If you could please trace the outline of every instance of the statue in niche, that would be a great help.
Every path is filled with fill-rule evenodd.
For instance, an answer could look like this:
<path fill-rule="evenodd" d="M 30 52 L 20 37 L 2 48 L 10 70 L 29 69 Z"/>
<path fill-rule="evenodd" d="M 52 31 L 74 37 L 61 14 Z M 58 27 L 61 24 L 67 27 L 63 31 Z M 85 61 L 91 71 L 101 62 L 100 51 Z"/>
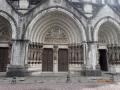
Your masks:
<path fill-rule="evenodd" d="M 55 26 L 51 28 L 50 28 L 46 33 L 44 41 L 46 43 L 68 43 L 68 40 L 66 32 L 61 28 L 59 26 Z"/>

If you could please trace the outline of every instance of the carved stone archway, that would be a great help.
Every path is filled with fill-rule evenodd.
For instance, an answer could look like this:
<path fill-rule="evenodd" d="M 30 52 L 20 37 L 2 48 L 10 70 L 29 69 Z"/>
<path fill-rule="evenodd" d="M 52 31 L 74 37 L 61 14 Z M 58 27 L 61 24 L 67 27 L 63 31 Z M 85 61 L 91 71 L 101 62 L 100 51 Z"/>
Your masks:
<path fill-rule="evenodd" d="M 94 41 L 98 43 L 96 43 L 96 49 L 95 47 L 96 52 L 93 54 L 96 55 L 96 59 L 93 60 L 94 64 L 95 63 L 94 67 L 96 67 L 96 65 L 100 65 L 101 69 L 101 70 L 106 71 L 107 71 L 111 68 L 109 67 L 110 65 L 109 60 L 114 53 L 111 54 L 111 45 L 119 45 L 120 43 L 119 38 L 120 40 L 120 29 L 119 31 L 120 26 L 118 22 L 114 19 L 110 17 L 106 17 L 108 18 L 104 17 L 106 18 L 101 19 L 96 25 L 94 29 Z M 116 46 L 115 48 L 117 48 Z M 113 47 L 114 49 L 114 46 Z"/>
<path fill-rule="evenodd" d="M 68 14 L 65 12 L 56 10 L 49 12 L 49 11 L 45 14 L 41 16 L 41 13 L 38 19 L 38 17 L 29 25 L 33 24 L 32 25 L 32 28 L 30 25 L 26 33 L 26 38 L 30 40 L 30 43 L 28 51 L 28 64 L 31 66 L 28 68 L 32 69 L 34 69 L 36 68 L 40 71 L 46 71 L 46 70 L 55 72 L 62 72 L 77 68 L 78 68 L 78 71 L 83 63 L 84 63 L 83 46 L 81 46 L 82 42 L 87 40 L 86 39 L 85 30 L 84 30 L 82 25 L 75 20 L 72 16 L 69 16 L 72 14 Z M 50 64 L 50 65 L 49 68 L 51 68 L 51 70 L 48 69 L 48 65 L 47 66 L 48 61 L 50 63 L 52 62 L 54 64 Z M 44 66 L 45 70 L 43 69 L 42 69 Z M 46 59 L 47 61 L 43 60 Z M 64 57 L 61 56 L 65 55 L 64 56 Z M 70 62 L 68 61 L 69 59 L 70 61 Z M 69 66 L 70 64 L 70 68 Z M 46 52 L 47 51 L 49 52 Z M 41 56 L 38 56 L 39 55 Z M 49 57 L 46 57 L 47 56 Z M 60 58 L 61 57 L 63 58 Z M 65 64 L 62 64 L 63 63 Z M 53 71 L 52 69 L 53 68 Z"/>
<path fill-rule="evenodd" d="M 11 53 L 11 44 L 10 46 L 12 37 L 11 26 L 10 24 L 4 17 L 0 16 L 0 72 L 5 72 L 7 68 L 7 65 L 10 64 L 11 55 L 10 51 Z"/>

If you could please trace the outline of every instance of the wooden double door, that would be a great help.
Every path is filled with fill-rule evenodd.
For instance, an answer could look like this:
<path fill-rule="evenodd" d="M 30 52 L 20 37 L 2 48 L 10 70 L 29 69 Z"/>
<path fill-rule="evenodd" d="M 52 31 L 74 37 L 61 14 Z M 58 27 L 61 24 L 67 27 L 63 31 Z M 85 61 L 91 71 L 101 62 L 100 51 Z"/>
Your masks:
<path fill-rule="evenodd" d="M 43 50 L 43 54 L 42 67 L 42 71 L 45 72 L 53 72 L 53 67 L 54 63 L 53 65 L 54 60 L 53 62 L 54 57 L 53 59 L 54 56 L 53 49 L 48 48 Z M 60 72 L 64 72 L 68 71 L 68 50 L 66 49 L 59 49 L 58 52 L 58 71 Z"/>
<path fill-rule="evenodd" d="M 7 47 L 0 47 L 0 72 L 5 72 L 8 64 L 10 63 L 9 60 L 9 48 Z"/>
<path fill-rule="evenodd" d="M 63 72 L 69 71 L 68 70 L 68 50 L 66 49 L 60 49 L 58 52 L 58 71 Z"/>
<path fill-rule="evenodd" d="M 42 64 L 42 71 L 46 72 L 50 72 L 53 71 L 53 49 L 46 49 L 46 47 L 43 51 L 43 55 Z"/>

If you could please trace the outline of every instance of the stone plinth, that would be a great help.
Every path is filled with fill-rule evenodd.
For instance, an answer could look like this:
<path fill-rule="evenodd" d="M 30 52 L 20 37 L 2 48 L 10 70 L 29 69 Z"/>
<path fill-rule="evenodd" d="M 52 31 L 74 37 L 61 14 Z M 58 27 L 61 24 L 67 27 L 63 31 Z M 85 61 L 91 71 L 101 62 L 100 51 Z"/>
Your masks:
<path fill-rule="evenodd" d="M 27 69 L 23 66 L 13 65 L 9 65 L 7 69 L 7 73 L 6 76 L 11 77 L 23 77 L 28 75 Z"/>
<path fill-rule="evenodd" d="M 86 76 L 101 76 L 102 74 L 103 73 L 99 70 L 82 70 L 81 73 L 81 75 Z"/>

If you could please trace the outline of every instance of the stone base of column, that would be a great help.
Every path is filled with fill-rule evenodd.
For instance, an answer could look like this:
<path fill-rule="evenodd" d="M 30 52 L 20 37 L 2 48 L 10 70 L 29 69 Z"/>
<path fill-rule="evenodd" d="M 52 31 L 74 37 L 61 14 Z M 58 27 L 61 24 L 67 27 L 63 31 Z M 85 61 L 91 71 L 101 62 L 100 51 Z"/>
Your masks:
<path fill-rule="evenodd" d="M 6 76 L 9 77 L 24 77 L 30 74 L 28 73 L 26 67 L 17 65 L 8 65 L 7 70 Z"/>
<path fill-rule="evenodd" d="M 102 76 L 102 74 L 101 70 L 82 70 L 81 73 L 83 76 L 98 76 L 96 77 L 101 76 Z"/>
<path fill-rule="evenodd" d="M 98 65 L 96 65 L 95 69 L 89 67 L 85 65 L 83 65 L 83 69 L 81 71 L 81 75 L 86 76 L 102 76 L 102 71 L 100 70 L 100 66 Z"/>

